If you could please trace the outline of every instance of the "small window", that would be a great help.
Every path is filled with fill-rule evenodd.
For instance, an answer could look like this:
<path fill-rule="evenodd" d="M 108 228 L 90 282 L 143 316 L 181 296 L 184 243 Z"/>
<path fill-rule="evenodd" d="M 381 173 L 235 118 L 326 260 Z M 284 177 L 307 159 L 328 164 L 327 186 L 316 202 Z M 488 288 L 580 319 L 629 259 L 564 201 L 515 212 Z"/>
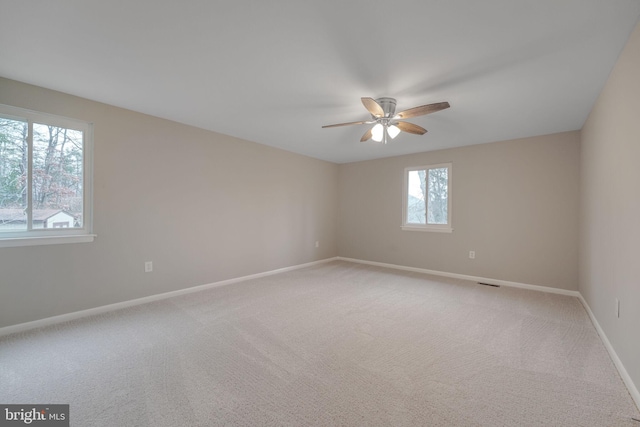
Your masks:
<path fill-rule="evenodd" d="M 452 163 L 405 168 L 403 199 L 403 217 L 402 230 L 408 230 L 452 232 L 451 217 L 451 179 Z"/>
<path fill-rule="evenodd" d="M 4 105 L 0 105 L 0 247 L 72 242 L 92 240 L 91 231 L 91 177 L 92 126 L 88 123 Z"/>

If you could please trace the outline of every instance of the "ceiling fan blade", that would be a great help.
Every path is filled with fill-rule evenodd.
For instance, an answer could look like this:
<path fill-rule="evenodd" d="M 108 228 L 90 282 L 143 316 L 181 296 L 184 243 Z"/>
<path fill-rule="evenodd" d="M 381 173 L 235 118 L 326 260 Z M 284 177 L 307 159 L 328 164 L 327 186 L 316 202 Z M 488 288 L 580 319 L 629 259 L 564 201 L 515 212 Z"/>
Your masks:
<path fill-rule="evenodd" d="M 336 124 L 322 126 L 322 128 L 328 128 L 344 126 L 352 125 L 365 124 L 369 124 L 373 122 L 367 121 L 359 121 L 357 122 L 352 122 Z"/>
<path fill-rule="evenodd" d="M 363 97 L 362 96 L 361 101 L 367 110 L 375 117 L 383 117 L 384 115 L 384 111 L 382 107 L 372 98 L 367 97 Z"/>
<path fill-rule="evenodd" d="M 450 107 L 450 104 L 447 102 L 440 102 L 416 107 L 403 111 L 395 115 L 394 119 L 404 119 L 424 115 L 436 112 Z"/>
<path fill-rule="evenodd" d="M 368 129 L 363 135 L 360 141 L 363 142 L 364 142 L 372 138 L 372 129 Z"/>
<path fill-rule="evenodd" d="M 411 123 L 405 122 L 399 122 L 395 124 L 398 128 L 405 132 L 421 135 L 425 134 L 428 131 L 422 127 Z"/>

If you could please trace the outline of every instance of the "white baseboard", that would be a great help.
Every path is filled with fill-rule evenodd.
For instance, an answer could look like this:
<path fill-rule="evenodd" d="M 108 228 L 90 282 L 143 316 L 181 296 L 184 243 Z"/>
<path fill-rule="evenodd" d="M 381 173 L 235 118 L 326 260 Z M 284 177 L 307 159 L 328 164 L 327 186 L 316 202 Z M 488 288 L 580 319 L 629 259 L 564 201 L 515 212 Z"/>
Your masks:
<path fill-rule="evenodd" d="M 638 409 L 640 410 L 640 393 L 617 354 L 600 325 L 590 307 L 582 295 L 578 297 L 588 314 L 593 324 L 605 346 L 611 358 L 628 390 Z"/>
<path fill-rule="evenodd" d="M 544 286 L 533 285 L 496 279 L 485 278 L 481 277 L 425 269 L 370 261 L 341 257 L 337 257 L 338 260 L 376 266 L 408 271 L 428 274 L 477 282 L 489 283 L 503 286 L 520 288 L 577 297 L 580 295 L 578 291 L 574 291 Z"/>
<path fill-rule="evenodd" d="M 220 281 L 188 288 L 121 302 L 98 307 L 32 321 L 0 328 L 0 337 L 7 335 L 26 331 L 94 315 L 101 314 L 125 308 L 165 299 L 208 289 L 232 284 L 252 279 L 260 278 L 312 266 L 337 260 L 337 257 L 326 259 L 297 265 L 264 272 Z"/>

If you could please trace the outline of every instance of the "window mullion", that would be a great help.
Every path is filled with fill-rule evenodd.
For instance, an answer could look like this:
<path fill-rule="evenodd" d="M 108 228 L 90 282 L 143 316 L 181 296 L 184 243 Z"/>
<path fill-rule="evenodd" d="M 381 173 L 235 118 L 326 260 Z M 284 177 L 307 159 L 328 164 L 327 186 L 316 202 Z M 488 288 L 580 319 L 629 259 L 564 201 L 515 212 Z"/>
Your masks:
<path fill-rule="evenodd" d="M 33 191 L 32 187 L 33 179 L 33 123 L 31 119 L 28 122 L 27 147 L 27 184 L 27 231 L 32 231 L 33 207 Z"/>
<path fill-rule="evenodd" d="M 430 190 L 429 179 L 430 174 L 429 173 L 430 169 L 426 168 L 425 171 L 425 224 L 428 225 L 429 223 L 429 194 Z"/>

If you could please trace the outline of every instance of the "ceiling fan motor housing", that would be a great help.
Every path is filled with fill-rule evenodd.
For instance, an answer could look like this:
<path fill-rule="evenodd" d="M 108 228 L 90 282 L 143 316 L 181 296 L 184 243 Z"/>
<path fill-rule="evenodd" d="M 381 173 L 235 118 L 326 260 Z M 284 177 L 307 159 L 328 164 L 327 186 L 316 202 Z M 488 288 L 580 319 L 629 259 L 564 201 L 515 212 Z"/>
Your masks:
<path fill-rule="evenodd" d="M 382 108 L 384 112 L 384 116 L 382 117 L 388 118 L 392 118 L 395 114 L 396 105 L 396 101 L 394 98 L 386 97 L 382 97 L 375 100 Z"/>

